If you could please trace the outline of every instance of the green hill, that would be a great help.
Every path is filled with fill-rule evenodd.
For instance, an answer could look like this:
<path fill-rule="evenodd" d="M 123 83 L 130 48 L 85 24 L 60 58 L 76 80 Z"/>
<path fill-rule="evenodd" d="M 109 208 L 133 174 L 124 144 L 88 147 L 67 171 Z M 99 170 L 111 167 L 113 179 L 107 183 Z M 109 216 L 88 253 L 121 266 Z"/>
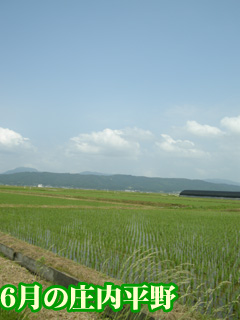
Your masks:
<path fill-rule="evenodd" d="M 9 170 L 3 173 L 4 174 L 10 174 L 24 172 L 38 172 L 38 170 L 34 168 L 24 167 L 19 167 L 12 170 Z"/>

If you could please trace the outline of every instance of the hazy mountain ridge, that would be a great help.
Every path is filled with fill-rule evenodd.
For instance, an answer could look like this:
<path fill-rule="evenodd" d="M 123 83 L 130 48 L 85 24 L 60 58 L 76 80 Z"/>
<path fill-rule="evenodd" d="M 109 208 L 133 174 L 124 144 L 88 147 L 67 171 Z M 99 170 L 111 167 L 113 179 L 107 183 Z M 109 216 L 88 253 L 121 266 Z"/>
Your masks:
<path fill-rule="evenodd" d="M 99 172 L 85 171 L 84 172 L 80 172 L 79 174 L 84 175 L 95 175 L 104 176 L 108 176 L 112 174 L 101 173 Z"/>
<path fill-rule="evenodd" d="M 233 185 L 212 183 L 201 180 L 194 180 L 179 178 L 154 178 L 126 175 L 105 175 L 83 174 L 58 173 L 42 172 L 19 172 L 21 173 L 5 174 L 0 174 L 0 184 L 7 185 L 32 186 L 37 186 L 40 184 L 44 186 L 75 188 L 86 189 L 109 190 L 122 190 L 146 192 L 179 192 L 185 189 L 203 190 L 222 191 L 240 191 L 240 186 Z"/>
<path fill-rule="evenodd" d="M 28 167 L 17 167 L 17 168 L 10 170 L 7 171 L 1 174 L 12 174 L 16 173 L 29 172 L 40 172 L 37 169 Z"/>
<path fill-rule="evenodd" d="M 224 179 L 205 179 L 204 181 L 212 183 L 220 184 L 224 184 L 231 185 L 240 186 L 240 183 L 238 182 L 233 181 Z"/>

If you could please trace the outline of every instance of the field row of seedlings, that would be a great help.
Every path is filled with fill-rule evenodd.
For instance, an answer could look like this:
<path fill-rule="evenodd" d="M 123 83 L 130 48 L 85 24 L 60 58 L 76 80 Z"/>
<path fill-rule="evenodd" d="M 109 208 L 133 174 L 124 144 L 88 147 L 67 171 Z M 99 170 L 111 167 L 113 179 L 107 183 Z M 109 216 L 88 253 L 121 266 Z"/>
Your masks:
<path fill-rule="evenodd" d="M 114 208 L 109 211 L 103 208 L 87 209 L 0 208 L 0 230 L 28 242 L 39 246 L 76 261 L 87 266 L 103 272 L 113 277 L 122 279 L 125 283 L 156 282 L 174 282 L 179 285 L 183 302 L 192 304 L 198 302 L 200 307 L 207 304 L 208 311 L 229 304 L 229 309 L 219 311 L 216 316 L 231 319 L 228 313 L 235 313 L 232 319 L 236 319 L 236 315 L 240 316 L 240 310 L 239 303 L 233 303 L 240 293 L 239 283 L 240 279 L 240 233 L 239 212 L 227 212 L 202 209 L 192 210 L 182 208 L 138 210 L 134 210 Z M 208 288 L 220 288 L 212 292 Z M 187 291 L 189 296 L 183 297 Z"/>

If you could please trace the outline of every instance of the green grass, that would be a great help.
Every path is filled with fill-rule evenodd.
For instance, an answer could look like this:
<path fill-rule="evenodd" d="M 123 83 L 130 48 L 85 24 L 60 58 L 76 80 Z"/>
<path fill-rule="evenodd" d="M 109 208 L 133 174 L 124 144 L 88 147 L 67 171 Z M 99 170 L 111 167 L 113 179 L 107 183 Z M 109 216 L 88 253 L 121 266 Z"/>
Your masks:
<path fill-rule="evenodd" d="M 240 273 L 240 202 L 236 200 L 184 198 L 159 194 L 135 194 L 131 193 L 58 189 L 52 190 L 48 189 L 30 188 L 26 191 L 35 194 L 54 194 L 63 196 L 67 199 L 52 198 L 14 194 L 0 194 L 0 203 L 25 204 L 48 204 L 61 205 L 64 203 L 79 203 L 66 197 L 87 198 L 87 202 L 79 200 L 80 203 L 95 203 L 96 208 L 81 208 L 77 209 L 67 208 L 0 208 L 0 231 L 7 232 L 23 240 L 47 249 L 51 248 L 54 252 L 96 269 L 116 278 L 121 278 L 126 282 L 161 282 L 165 280 L 181 283 L 180 288 L 182 296 L 189 286 L 190 292 L 195 292 L 195 298 L 187 299 L 191 304 L 202 298 L 206 303 L 210 296 L 204 295 L 208 289 L 220 286 L 219 290 L 212 294 L 213 303 L 209 306 L 209 310 L 232 302 L 240 293 L 239 283 Z M 101 206 L 102 203 L 90 202 L 94 199 L 106 199 L 116 202 L 116 208 L 107 209 Z M 135 204 L 148 203 L 149 208 L 144 207 L 136 209 L 122 208 L 122 202 L 131 206 L 131 201 Z M 181 272 L 191 272 L 190 280 L 184 285 L 181 280 Z M 9 191 L 22 192 L 27 189 L 6 187 L 1 190 Z M 240 315 L 240 306 L 234 303 L 234 312 Z M 221 312 L 218 316 L 223 317 L 225 312 Z M 219 286 L 225 280 L 228 284 Z M 201 284 L 201 290 L 195 289 Z M 174 271 L 167 275 L 168 270 Z"/>
<path fill-rule="evenodd" d="M 96 200 L 104 200 L 119 202 L 123 203 L 127 202 L 131 203 L 140 202 L 152 203 L 152 205 L 159 204 L 184 205 L 191 209 L 199 208 L 214 209 L 218 209 L 239 208 L 239 200 L 216 199 L 206 198 L 195 198 L 179 197 L 175 195 L 171 195 L 158 193 L 142 193 L 134 192 L 112 191 L 89 190 L 57 188 L 48 188 L 26 187 L 20 187 L 0 186 L 0 192 L 2 191 L 6 192 L 11 191 L 23 193 L 22 192 L 33 194 L 42 195 L 42 196 L 47 195 L 75 198 L 81 200 L 81 199 Z"/>
<path fill-rule="evenodd" d="M 0 308 L 0 320 L 27 320 L 29 319 L 26 315 L 21 313 L 22 314 L 17 313 L 14 311 L 10 311 L 4 310 Z"/>
<path fill-rule="evenodd" d="M 113 203 L 113 204 L 96 201 L 89 199 L 90 200 L 84 199 L 69 199 L 67 198 L 63 199 L 59 198 L 55 198 L 51 196 L 44 196 L 44 193 L 39 196 L 35 196 L 34 194 L 26 195 L 10 193 L 4 193 L 8 191 L 6 191 L 3 193 L 0 192 L 0 204 L 5 204 L 26 205 L 30 205 L 39 206 L 43 205 L 54 206 L 93 206 L 100 207 L 113 206 L 117 206 L 118 204 Z"/>

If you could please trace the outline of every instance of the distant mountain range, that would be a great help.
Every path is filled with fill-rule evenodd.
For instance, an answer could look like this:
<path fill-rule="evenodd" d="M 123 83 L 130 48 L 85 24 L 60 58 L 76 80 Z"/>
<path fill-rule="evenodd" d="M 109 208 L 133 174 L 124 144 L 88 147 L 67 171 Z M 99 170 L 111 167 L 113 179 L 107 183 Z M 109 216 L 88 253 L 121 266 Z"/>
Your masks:
<path fill-rule="evenodd" d="M 27 167 L 19 167 L 12 170 L 9 170 L 3 173 L 4 174 L 10 174 L 24 172 L 38 172 L 38 170 L 33 168 Z"/>
<path fill-rule="evenodd" d="M 229 180 L 223 179 L 206 179 L 208 180 L 203 180 L 205 181 L 213 183 L 224 184 L 233 185 L 240 186 L 240 183 Z"/>
<path fill-rule="evenodd" d="M 110 174 L 101 173 L 97 172 L 86 171 L 79 173 L 82 175 L 96 175 L 105 176 L 109 176 Z"/>
<path fill-rule="evenodd" d="M 26 167 L 20 167 L 10 170 L 7 171 L 2 173 L 3 174 L 11 174 L 15 173 L 30 172 L 38 172 L 40 171 L 34 168 Z M 108 175 L 110 174 L 101 173 L 97 172 L 86 171 L 82 172 L 79 174 L 86 175 Z"/>
<path fill-rule="evenodd" d="M 240 185 L 232 185 L 224 183 L 216 183 L 200 180 L 194 180 L 179 178 L 153 178 L 137 176 L 125 175 L 115 174 L 117 175 L 108 175 L 91 172 L 84 172 L 81 174 L 59 173 L 40 172 L 32 168 L 17 168 L 17 169 L 5 172 L 4 174 L 0 174 L 0 184 L 5 185 L 32 186 L 37 186 L 39 185 L 57 187 L 104 190 L 140 191 L 141 192 L 179 192 L 186 189 L 191 190 L 227 191 L 240 191 Z M 18 172 L 23 169 L 24 171 Z M 16 171 L 12 173 L 11 171 Z"/>

